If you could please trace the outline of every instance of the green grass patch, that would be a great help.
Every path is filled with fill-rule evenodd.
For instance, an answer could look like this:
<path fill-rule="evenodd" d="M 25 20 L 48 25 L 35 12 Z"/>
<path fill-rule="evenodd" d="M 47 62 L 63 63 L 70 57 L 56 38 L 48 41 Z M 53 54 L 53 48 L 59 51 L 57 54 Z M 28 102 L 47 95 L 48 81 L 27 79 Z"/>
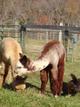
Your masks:
<path fill-rule="evenodd" d="M 80 107 L 80 93 L 79 93 L 74 96 L 61 96 L 57 98 L 54 98 L 54 97 L 51 92 L 50 90 L 49 83 L 49 81 L 46 88 L 45 95 L 42 96 L 40 93 L 40 73 L 38 72 L 36 73 L 30 74 L 29 73 L 26 81 L 27 83 L 27 89 L 25 91 L 21 92 L 15 92 L 8 89 L 0 89 L 0 107 Z M 76 62 L 74 62 L 68 61 L 70 62 L 66 62 L 65 66 L 64 81 L 68 81 L 71 80 L 70 74 L 72 73 L 76 75 L 76 76 L 80 78 L 80 61 Z M 44 41 L 31 40 L 27 40 L 28 45 L 30 48 L 33 44 L 34 47 L 34 45 L 41 46 L 44 44 Z M 33 59 L 35 59 L 38 54 L 39 53 L 31 53 L 28 49 L 27 47 L 26 52 L 27 52 L 26 54 Z"/>
<path fill-rule="evenodd" d="M 22 92 L 16 92 L 6 89 L 0 89 L 0 107 L 80 107 L 80 93 L 79 93 L 74 96 L 68 97 L 70 96 L 61 96 L 56 99 L 52 94 L 49 87 L 49 82 L 47 85 L 45 95 L 42 96 L 40 93 L 40 78 L 39 74 L 40 75 L 38 71 L 37 73 L 29 74 L 28 73 L 28 77 L 26 81 L 27 81 L 28 86 L 26 90 Z M 79 69 L 80 63 L 74 63 L 68 62 L 65 64 L 65 68 L 64 81 L 68 81 L 72 78 L 70 78 L 70 73 L 73 73 L 78 77 L 80 77 L 79 74 L 80 76 L 80 72 Z"/>

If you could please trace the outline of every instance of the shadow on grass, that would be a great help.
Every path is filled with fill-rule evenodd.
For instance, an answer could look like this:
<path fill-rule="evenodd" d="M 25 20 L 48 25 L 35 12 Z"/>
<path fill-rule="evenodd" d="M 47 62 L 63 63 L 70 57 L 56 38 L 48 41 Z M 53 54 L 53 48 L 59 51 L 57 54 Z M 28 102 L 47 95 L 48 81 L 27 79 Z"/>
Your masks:
<path fill-rule="evenodd" d="M 25 82 L 26 86 L 26 90 L 29 88 L 34 88 L 39 91 L 41 91 L 41 87 L 40 89 L 39 87 L 28 82 Z M 12 88 L 12 82 L 11 84 L 7 84 L 7 83 L 2 87 L 5 89 L 7 89 L 11 91 L 15 91 L 16 90 Z M 46 92 L 48 95 L 52 92 L 51 91 L 45 90 L 45 94 Z M 24 90 L 23 89 L 23 91 L 24 91 Z"/>
<path fill-rule="evenodd" d="M 62 92 L 61 96 L 67 96 L 69 94 L 68 91 L 68 84 L 69 83 L 65 82 L 63 84 Z M 28 82 L 24 83 L 26 84 L 26 90 L 29 88 L 34 88 L 39 91 L 42 89 L 40 88 L 39 87 Z M 2 87 L 5 89 L 7 89 L 11 91 L 15 91 L 12 87 L 12 82 L 11 84 L 7 84 L 6 82 L 5 86 Z M 74 91 L 74 89 L 71 89 L 71 93 L 69 93 L 73 96 L 76 95 L 77 92 Z M 51 92 L 52 91 L 45 90 L 45 94 L 46 92 L 49 97 L 51 93 Z"/>
<path fill-rule="evenodd" d="M 80 92 L 80 79 L 79 78 L 77 79 L 76 76 L 74 74 L 71 74 L 72 75 L 72 79 L 69 82 L 63 82 L 62 94 L 60 95 L 65 96 L 68 95 L 68 94 L 72 96 L 76 95 L 79 92 Z M 24 82 L 24 81 L 26 78 L 21 78 L 21 77 L 18 77 L 18 80 L 17 81 L 18 81 L 18 84 L 20 84 L 20 81 L 23 81 L 22 83 L 23 84 L 23 83 L 26 84 L 26 89 L 28 89 L 28 88 L 34 88 L 39 91 L 42 89 L 35 85 L 34 85 L 28 82 Z M 6 83 L 4 87 L 6 89 L 12 90 L 15 91 L 15 89 L 14 88 L 12 88 L 12 83 L 11 84 L 8 84 Z M 51 94 L 51 91 L 45 90 L 45 93 L 47 93 L 49 95 Z M 15 82 L 16 82 L 16 79 L 15 79 Z M 19 81 L 18 80 L 19 80 Z"/>
<path fill-rule="evenodd" d="M 40 88 L 36 86 L 31 84 L 31 83 L 26 82 L 25 85 L 26 85 L 26 89 L 30 88 L 34 88 L 40 91 Z M 2 87 L 5 89 L 13 90 L 12 86 L 12 82 L 11 84 L 7 84 L 7 83 Z"/>

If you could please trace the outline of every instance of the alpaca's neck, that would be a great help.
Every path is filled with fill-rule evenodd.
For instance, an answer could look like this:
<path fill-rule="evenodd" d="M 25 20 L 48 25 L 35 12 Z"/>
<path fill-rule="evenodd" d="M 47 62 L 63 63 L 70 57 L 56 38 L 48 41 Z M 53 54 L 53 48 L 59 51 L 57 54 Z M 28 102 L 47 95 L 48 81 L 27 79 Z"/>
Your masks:
<path fill-rule="evenodd" d="M 33 66 L 35 67 L 33 71 L 32 70 L 30 71 L 26 68 L 24 68 L 22 64 L 18 61 L 17 65 L 16 66 L 15 73 L 16 77 L 18 75 L 19 76 L 23 76 L 28 74 L 26 73 L 30 73 L 43 70 L 45 68 L 49 65 L 49 60 L 46 58 L 41 58 L 43 59 L 39 59 L 33 62 Z"/>
<path fill-rule="evenodd" d="M 35 65 L 34 72 L 43 70 L 45 68 L 49 65 L 49 60 L 46 58 L 41 58 L 43 59 L 39 59 L 33 62 L 34 67 Z"/>

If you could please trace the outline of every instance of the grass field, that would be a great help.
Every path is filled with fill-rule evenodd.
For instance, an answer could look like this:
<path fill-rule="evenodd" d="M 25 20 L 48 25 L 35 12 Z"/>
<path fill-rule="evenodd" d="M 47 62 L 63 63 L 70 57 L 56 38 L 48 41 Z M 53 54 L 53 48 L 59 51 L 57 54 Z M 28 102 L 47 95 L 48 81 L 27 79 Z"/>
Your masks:
<path fill-rule="evenodd" d="M 47 85 L 45 95 L 42 96 L 40 93 L 40 80 L 39 71 L 38 73 L 28 74 L 28 77 L 26 81 L 27 83 L 27 89 L 25 91 L 21 92 L 15 92 L 11 90 L 7 89 L 0 89 L 0 107 L 80 107 L 80 93 L 78 93 L 74 96 L 69 97 L 68 95 L 66 96 L 61 96 L 57 98 L 54 98 L 54 97 L 50 91 L 49 86 L 49 82 Z M 78 77 L 80 77 L 80 61 L 76 62 L 66 62 L 65 66 L 64 81 L 68 81 L 72 78 L 70 78 L 70 73 L 72 73 L 76 75 Z M 30 56 L 34 59 L 36 56 L 36 54 L 29 53 L 27 50 L 28 57 L 29 56 Z"/>

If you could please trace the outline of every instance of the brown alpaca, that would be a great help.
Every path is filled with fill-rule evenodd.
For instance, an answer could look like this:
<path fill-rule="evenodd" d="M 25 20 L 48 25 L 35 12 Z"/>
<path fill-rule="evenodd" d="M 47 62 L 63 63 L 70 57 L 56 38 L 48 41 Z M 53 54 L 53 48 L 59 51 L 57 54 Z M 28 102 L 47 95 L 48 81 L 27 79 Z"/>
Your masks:
<path fill-rule="evenodd" d="M 5 83 L 6 79 L 9 69 L 10 66 L 11 68 L 12 79 L 13 77 L 14 79 L 14 73 L 16 66 L 16 65 L 20 58 L 20 54 L 19 56 L 20 52 L 22 55 L 22 50 L 19 43 L 14 39 L 12 38 L 7 38 L 3 39 L 0 43 L 0 63 L 4 63 L 4 70 L 2 75 L 2 79 L 0 80 L 0 84 L 2 87 Z"/>
<path fill-rule="evenodd" d="M 21 61 L 22 63 L 22 59 L 24 59 L 25 63 L 22 65 L 26 65 L 25 66 L 28 70 L 25 71 L 27 72 L 19 72 L 19 75 L 26 74 L 33 71 L 36 72 L 36 71 L 40 71 L 41 83 L 41 93 L 44 93 L 48 79 L 48 75 L 49 73 L 50 83 L 50 87 L 53 94 L 53 95 L 57 96 L 55 95 L 60 95 L 61 93 L 63 81 L 64 68 L 65 50 L 63 45 L 58 41 L 51 41 L 47 43 L 44 47 L 43 52 L 42 50 L 41 55 L 37 58 L 38 59 L 34 61 L 30 61 L 30 59 L 28 64 L 27 62 L 28 60 L 26 58 L 22 58 Z M 30 70 L 32 71 L 27 71 Z"/>

